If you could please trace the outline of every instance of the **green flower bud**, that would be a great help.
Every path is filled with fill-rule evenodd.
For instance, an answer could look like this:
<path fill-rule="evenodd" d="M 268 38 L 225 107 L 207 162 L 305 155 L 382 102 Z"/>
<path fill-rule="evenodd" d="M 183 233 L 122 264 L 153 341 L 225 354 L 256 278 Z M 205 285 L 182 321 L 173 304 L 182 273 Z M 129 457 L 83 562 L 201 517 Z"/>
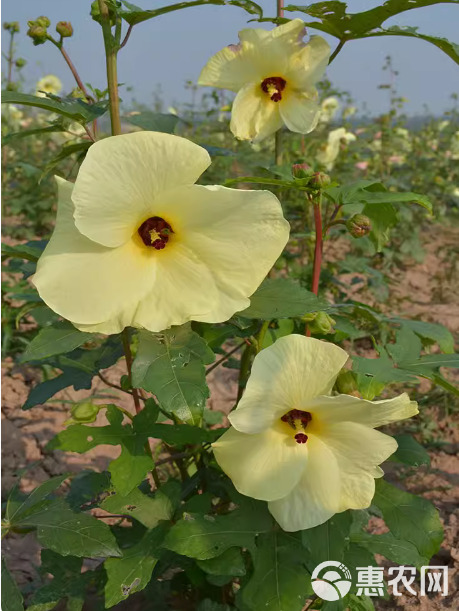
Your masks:
<path fill-rule="evenodd" d="M 49 27 L 51 22 L 50 21 L 46 16 L 41 16 L 36 19 L 36 24 L 40 26 L 45 28 Z"/>
<path fill-rule="evenodd" d="M 318 312 L 314 320 L 309 324 L 309 328 L 313 334 L 321 334 L 325 335 L 330 334 L 335 332 L 333 327 L 337 322 L 332 318 L 325 312 Z"/>
<path fill-rule="evenodd" d="M 47 31 L 45 27 L 38 25 L 32 25 L 27 32 L 27 37 L 28 35 L 32 39 L 35 46 L 43 44 L 47 41 Z"/>
<path fill-rule="evenodd" d="M 346 221 L 346 226 L 349 232 L 354 238 L 358 238 L 363 237 L 369 234 L 371 230 L 371 223 L 370 219 L 366 216 L 361 214 L 357 214 L 352 217 Z"/>
<path fill-rule="evenodd" d="M 67 37 L 71 37 L 73 34 L 73 28 L 70 22 L 61 21 L 59 22 L 58 22 L 56 26 L 56 30 L 59 35 L 64 38 Z"/>
<path fill-rule="evenodd" d="M 338 376 L 335 385 L 339 393 L 343 394 L 352 395 L 358 394 L 357 384 L 355 376 L 353 372 L 349 370 L 343 369 Z"/>
<path fill-rule="evenodd" d="M 8 91 L 17 91 L 18 89 L 18 83 L 12 82 L 11 82 L 7 84 L 6 89 Z"/>
<path fill-rule="evenodd" d="M 327 187 L 331 184 L 331 180 L 329 176 L 322 172 L 315 172 L 312 176 L 309 184 L 312 188 L 323 189 Z"/>
<path fill-rule="evenodd" d="M 103 406 L 92 403 L 87 401 L 75 404 L 71 410 L 71 421 L 78 423 L 91 423 L 95 421 L 97 417 L 98 413 Z"/>
<path fill-rule="evenodd" d="M 22 58 L 18 58 L 15 63 L 16 67 L 19 69 L 25 66 L 26 64 L 26 60 Z"/>
<path fill-rule="evenodd" d="M 15 22 L 6 22 L 3 24 L 3 28 L 6 30 L 12 32 L 10 33 L 15 33 L 19 32 L 19 24 L 16 20 Z"/>
<path fill-rule="evenodd" d="M 296 178 L 308 178 L 310 177 L 312 173 L 312 169 L 308 164 L 304 163 L 299 163 L 297 164 L 293 164 L 292 167 L 292 175 Z"/>

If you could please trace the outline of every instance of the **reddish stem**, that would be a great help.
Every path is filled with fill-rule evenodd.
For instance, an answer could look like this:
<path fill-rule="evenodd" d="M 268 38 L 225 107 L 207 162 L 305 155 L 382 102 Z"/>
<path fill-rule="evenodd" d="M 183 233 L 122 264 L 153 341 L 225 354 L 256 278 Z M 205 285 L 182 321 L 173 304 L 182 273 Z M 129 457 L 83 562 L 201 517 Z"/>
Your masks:
<path fill-rule="evenodd" d="M 315 229 L 316 238 L 315 239 L 315 246 L 313 267 L 312 288 L 312 292 L 317 295 L 318 293 L 320 278 L 322 261 L 323 245 L 322 219 L 321 210 L 321 201 L 320 197 L 318 201 L 313 202 Z M 306 323 L 305 333 L 307 337 L 311 337 L 311 332 Z"/>
<path fill-rule="evenodd" d="M 316 239 L 315 243 L 314 262 L 313 267 L 312 290 L 313 293 L 318 294 L 322 260 L 323 245 L 322 224 L 321 207 L 319 202 L 314 202 L 314 215 Z"/>
<path fill-rule="evenodd" d="M 277 16 L 282 18 L 283 16 L 284 18 L 284 0 L 277 0 Z"/>

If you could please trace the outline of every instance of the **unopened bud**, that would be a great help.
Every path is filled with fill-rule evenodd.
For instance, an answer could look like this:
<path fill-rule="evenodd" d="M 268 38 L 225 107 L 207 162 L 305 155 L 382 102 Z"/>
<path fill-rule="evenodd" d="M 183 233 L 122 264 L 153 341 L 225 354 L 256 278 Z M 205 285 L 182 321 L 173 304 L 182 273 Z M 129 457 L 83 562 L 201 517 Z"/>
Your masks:
<path fill-rule="evenodd" d="M 6 89 L 8 91 L 17 91 L 18 89 L 18 83 L 12 81 L 8 83 L 7 82 Z"/>
<path fill-rule="evenodd" d="M 47 41 L 47 32 L 46 28 L 39 25 L 32 25 L 27 32 L 27 36 L 31 37 L 35 46 L 43 44 Z"/>
<path fill-rule="evenodd" d="M 36 19 L 35 22 L 38 25 L 45 28 L 49 27 L 51 22 L 50 21 L 46 16 L 41 16 Z"/>
<path fill-rule="evenodd" d="M 304 322 L 306 322 L 311 333 L 315 334 L 326 335 L 335 332 L 333 327 L 337 322 L 332 318 L 325 312 L 312 312 L 304 315 L 301 320 Z"/>
<path fill-rule="evenodd" d="M 338 376 L 335 384 L 337 389 L 339 393 L 343 394 L 352 395 L 359 395 L 355 376 L 352 371 L 343 369 Z"/>
<path fill-rule="evenodd" d="M 15 22 L 5 22 L 3 25 L 4 29 L 11 32 L 11 33 L 15 33 L 19 32 L 19 24 L 16 20 Z"/>
<path fill-rule="evenodd" d="M 310 182 L 310 186 L 319 189 L 323 189 L 327 187 L 331 184 L 331 180 L 329 176 L 322 172 L 315 172 L 312 176 Z"/>
<path fill-rule="evenodd" d="M 64 38 L 67 37 L 71 37 L 73 34 L 73 28 L 70 22 L 61 21 L 59 22 L 58 22 L 56 26 L 56 30 L 59 35 Z"/>
<path fill-rule="evenodd" d="M 299 163 L 297 164 L 293 164 L 292 167 L 292 174 L 294 177 L 299 179 L 304 178 L 308 178 L 310 177 L 312 173 L 312 169 L 308 164 L 304 163 Z"/>
<path fill-rule="evenodd" d="M 103 407 L 102 405 L 97 405 L 88 401 L 85 401 L 74 405 L 71 410 L 71 418 L 65 424 L 86 423 L 91 423 L 95 421 L 99 412 Z"/>
<path fill-rule="evenodd" d="M 15 66 L 19 69 L 25 66 L 26 64 L 26 60 L 22 58 L 18 58 L 15 62 Z"/>
<path fill-rule="evenodd" d="M 371 223 L 370 219 L 366 216 L 361 214 L 357 214 L 352 217 L 346 221 L 346 226 L 349 232 L 354 238 L 358 238 L 363 237 L 369 234 L 371 230 Z"/>

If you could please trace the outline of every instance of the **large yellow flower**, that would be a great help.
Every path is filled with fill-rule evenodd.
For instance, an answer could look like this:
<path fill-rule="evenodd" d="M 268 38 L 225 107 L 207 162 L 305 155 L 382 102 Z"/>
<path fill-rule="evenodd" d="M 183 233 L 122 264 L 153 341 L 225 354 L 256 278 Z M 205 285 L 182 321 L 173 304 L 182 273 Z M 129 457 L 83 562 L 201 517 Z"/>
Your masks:
<path fill-rule="evenodd" d="M 379 465 L 397 449 L 397 442 L 392 438 L 373 428 L 418 414 L 417 406 L 405 393 L 392 399 L 372 402 L 347 395 L 331 396 L 331 391 L 336 378 L 348 358 L 348 354 L 336 345 L 298 335 L 291 335 L 280 339 L 256 356 L 245 393 L 236 410 L 229 416 L 232 426 L 213 446 L 217 461 L 242 494 L 269 502 L 269 509 L 284 531 L 294 531 L 310 528 L 325 522 L 336 513 L 351 509 L 361 509 L 370 506 L 375 490 L 374 478 L 384 475 Z"/>
<path fill-rule="evenodd" d="M 46 97 L 46 93 L 57 95 L 61 91 L 62 87 L 62 83 L 60 79 L 56 76 L 51 74 L 44 77 L 37 82 L 36 87 L 36 95 L 39 97 Z"/>
<path fill-rule="evenodd" d="M 293 132 L 308 133 L 316 127 L 320 113 L 316 83 L 322 78 L 329 60 L 330 48 L 327 42 L 319 36 L 312 36 L 306 45 L 302 41 L 305 34 L 304 22 L 299 19 L 295 19 L 270 31 L 259 29 L 244 29 L 239 34 L 240 44 L 227 46 L 212 57 L 202 71 L 198 83 L 202 85 L 228 89 L 237 93 L 232 109 L 231 130 L 237 138 L 258 141 L 274 133 L 284 124 Z"/>
<path fill-rule="evenodd" d="M 43 300 L 55 311 L 83 330 L 111 334 L 131 326 L 157 331 L 192 320 L 208 322 L 222 322 L 249 305 L 249 297 L 263 280 L 288 240 L 289 226 L 283 216 L 279 200 L 269 191 L 249 191 L 193 184 L 210 164 L 210 158 L 205 149 L 183 138 L 162 133 L 140 132 L 103 139 L 91 146 L 79 172 L 75 185 L 58 178 L 59 204 L 55 231 L 38 264 L 34 282 Z"/>

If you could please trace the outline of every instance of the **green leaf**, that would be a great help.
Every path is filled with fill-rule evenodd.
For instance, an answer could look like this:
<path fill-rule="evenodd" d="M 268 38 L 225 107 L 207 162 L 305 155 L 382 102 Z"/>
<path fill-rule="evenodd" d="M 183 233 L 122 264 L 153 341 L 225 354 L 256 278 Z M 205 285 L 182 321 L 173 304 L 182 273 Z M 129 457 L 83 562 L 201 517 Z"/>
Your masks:
<path fill-rule="evenodd" d="M 395 209 L 392 204 L 381 204 L 377 206 L 366 205 L 361 212 L 371 220 L 371 230 L 369 236 L 370 240 L 374 245 L 377 252 L 380 252 L 389 241 L 392 228 L 396 226 L 398 221 L 398 217 Z"/>
<path fill-rule="evenodd" d="M 40 181 L 48 174 L 55 169 L 58 164 L 73 154 L 77 154 L 77 161 L 78 163 L 82 161 L 90 147 L 93 143 L 90 141 L 83 141 L 81 142 L 67 144 L 61 148 L 60 152 L 55 156 L 46 164 L 40 177 Z"/>
<path fill-rule="evenodd" d="M 106 113 L 108 109 L 108 102 L 100 102 L 93 104 L 89 104 L 77 98 L 64 99 L 45 98 L 18 92 L 6 91 L 2 91 L 2 103 L 20 104 L 40 108 L 51 112 L 56 113 L 83 124 L 90 122 Z"/>
<path fill-rule="evenodd" d="M 125 495 L 129 494 L 135 486 L 139 485 L 145 478 L 147 473 L 154 468 L 154 461 L 150 454 L 146 452 L 144 439 L 140 436 L 134 436 L 132 437 L 125 437 L 121 445 L 121 452 L 119 456 L 109 464 L 108 469 L 111 475 L 111 480 L 115 488 L 120 494 Z"/>
<path fill-rule="evenodd" d="M 293 180 L 284 180 L 273 178 L 263 177 L 246 176 L 225 180 L 224 186 L 230 187 L 241 183 L 245 183 L 264 184 L 274 186 L 281 188 L 289 188 L 300 189 L 301 187 L 300 182 Z"/>
<path fill-rule="evenodd" d="M 189 324 L 167 330 L 162 333 L 153 334 L 146 331 L 139 331 L 139 345 L 132 369 L 133 386 L 144 388 L 156 396 L 162 408 L 182 421 L 191 424 L 200 424 L 204 408 L 209 392 L 205 379 L 205 365 L 213 362 L 214 356 L 203 339 L 196 333 L 192 331 Z"/>
<path fill-rule="evenodd" d="M 161 520 L 171 520 L 180 499 L 180 484 L 174 480 L 170 480 L 156 491 L 154 497 L 142 493 L 138 488 L 134 488 L 128 495 L 124 496 L 118 493 L 113 494 L 109 496 L 101 503 L 100 507 L 109 512 L 115 514 L 125 514 L 131 516 L 150 529 L 155 528 Z"/>
<path fill-rule="evenodd" d="M 297 534 L 273 531 L 261 535 L 257 541 L 256 549 L 253 555 L 254 571 L 252 577 L 242 591 L 242 600 L 252 611 L 258 611 L 262 609 L 268 611 L 302 611 L 307 596 L 310 592 L 310 576 L 304 565 L 304 558 L 305 554 Z"/>
<path fill-rule="evenodd" d="M 306 22 L 306 26 L 328 33 L 338 38 L 343 42 L 355 39 L 377 36 L 390 35 L 412 36 L 428 41 L 442 50 L 457 63 L 459 63 L 459 54 L 458 45 L 451 43 L 445 39 L 419 34 L 416 28 L 393 26 L 386 29 L 382 28 L 382 24 L 391 17 L 412 9 L 443 3 L 458 3 L 458 0 L 387 0 L 380 6 L 358 13 L 346 13 L 347 3 L 332 0 L 327 2 L 320 2 L 306 6 L 287 5 L 285 11 L 301 11 L 321 21 L 315 22 Z"/>
<path fill-rule="evenodd" d="M 393 382 L 405 382 L 414 381 L 414 374 L 394 367 L 394 365 L 387 353 L 382 347 L 378 347 L 380 352 L 380 358 L 367 358 L 356 356 L 352 356 L 353 371 L 359 374 L 363 374 L 374 378 L 376 383 L 381 383 L 385 384 Z"/>
<path fill-rule="evenodd" d="M 398 449 L 390 458 L 390 460 L 417 467 L 423 465 L 430 466 L 430 456 L 423 446 L 418 443 L 411 435 L 404 434 L 400 435 L 395 435 L 394 437 L 398 445 Z"/>
<path fill-rule="evenodd" d="M 70 489 L 66 497 L 66 501 L 74 511 L 80 511 L 82 508 L 89 509 L 97 505 L 99 498 L 108 492 L 110 488 L 110 474 L 106 471 L 100 472 L 89 470 L 83 470 L 78 473 L 71 481 Z"/>
<path fill-rule="evenodd" d="M 361 532 L 363 533 L 355 533 L 351 535 L 351 541 L 375 554 L 379 554 L 392 561 L 402 565 L 410 565 L 418 568 L 429 563 L 430 558 L 425 557 L 420 555 L 414 544 L 408 541 L 396 539 L 391 533 L 386 533 L 377 535 Z"/>
<path fill-rule="evenodd" d="M 2 243 L 1 248 L 1 253 L 2 257 L 8 258 L 10 257 L 23 259 L 35 262 L 37 261 L 43 252 L 43 245 L 42 241 L 35 241 L 37 245 L 35 246 L 33 241 L 23 244 L 13 246 Z"/>
<path fill-rule="evenodd" d="M 37 531 L 37 538 L 42 545 L 64 556 L 71 555 L 81 557 L 121 556 L 121 552 L 109 527 L 101 521 L 86 513 L 74 513 L 62 500 L 58 499 L 49 503 L 36 512 L 30 512 L 19 521 L 21 527 L 35 527 Z"/>
<path fill-rule="evenodd" d="M 402 327 L 407 327 L 416 333 L 419 337 L 431 340 L 437 342 L 443 352 L 451 354 L 454 353 L 454 338 L 448 329 L 441 324 L 400 318 L 391 318 L 391 322 L 402 325 Z"/>
<path fill-rule="evenodd" d="M 236 547 L 233 547 L 228 549 L 219 556 L 205 560 L 198 560 L 197 563 L 202 570 L 208 574 L 213 575 L 227 575 L 233 577 L 237 577 L 245 575 L 246 571 L 244 560 L 240 549 Z"/>
<path fill-rule="evenodd" d="M 104 564 L 107 575 L 107 581 L 105 587 L 105 608 L 109 608 L 127 598 L 134 593 L 143 590 L 150 581 L 152 572 L 158 560 L 159 554 L 159 548 L 164 537 L 165 531 L 163 525 L 158 527 L 146 533 L 140 542 L 129 548 L 124 550 L 122 558 L 108 558 Z"/>
<path fill-rule="evenodd" d="M 128 122 L 144 130 L 173 134 L 178 121 L 180 120 L 178 116 L 171 114 L 156 113 L 151 111 L 145 111 L 138 114 L 124 117 Z"/>
<path fill-rule="evenodd" d="M 205 560 L 217 557 L 231 547 L 253 548 L 255 538 L 258 534 L 268 531 L 273 523 L 267 513 L 244 511 L 238 509 L 226 515 L 203 515 L 187 513 L 172 527 L 165 539 L 164 547 L 179 554 L 200 560 Z"/>
<path fill-rule="evenodd" d="M 16 583 L 7 568 L 4 558 L 2 558 L 1 563 L 1 607 L 2 611 L 23 611 L 23 597 Z"/>
<path fill-rule="evenodd" d="M 94 339 L 94 334 L 81 332 L 77 329 L 68 321 L 59 321 L 51 326 L 41 329 L 38 334 L 27 347 L 20 361 L 25 362 L 45 359 L 55 355 L 70 352 L 86 342 Z"/>
<path fill-rule="evenodd" d="M 251 305 L 245 310 L 237 314 L 245 318 L 257 318 L 265 320 L 280 318 L 300 317 L 307 313 L 328 309 L 329 305 L 325 300 L 319 298 L 313 293 L 305 289 L 293 280 L 285 278 L 278 278 L 276 279 L 266 279 L 255 292 L 251 297 Z"/>
<path fill-rule="evenodd" d="M 376 482 L 376 491 L 373 503 L 381 510 L 383 517 L 393 536 L 400 541 L 408 541 L 415 546 L 422 557 L 429 559 L 438 551 L 443 540 L 443 531 L 438 512 L 431 502 L 423 498 L 410 494 L 391 485 L 379 478 Z"/>
<path fill-rule="evenodd" d="M 43 502 L 50 498 L 57 488 L 59 488 L 62 484 L 70 475 L 64 474 L 49 479 L 30 492 L 24 498 L 19 491 L 19 481 L 9 495 L 5 512 L 5 521 L 10 525 L 14 526 L 22 522 L 29 513 L 36 511 L 43 506 Z"/>
<path fill-rule="evenodd" d="M 309 556 L 307 564 L 310 571 L 322 562 L 326 560 L 331 560 L 342 561 L 349 542 L 351 523 L 352 525 L 352 517 L 350 512 L 346 511 L 335 515 L 325 523 L 318 526 L 301 532 L 301 537 L 303 545 L 308 551 Z"/>
<path fill-rule="evenodd" d="M 158 16 L 174 11 L 196 6 L 207 5 L 233 5 L 242 8 L 250 14 L 256 15 L 261 18 L 263 14 L 261 7 L 250 0 L 196 0 L 188 2 L 183 2 L 150 10 L 144 10 L 133 4 L 123 0 L 123 4 L 127 10 L 119 10 L 118 14 L 131 25 L 134 25 Z"/>

